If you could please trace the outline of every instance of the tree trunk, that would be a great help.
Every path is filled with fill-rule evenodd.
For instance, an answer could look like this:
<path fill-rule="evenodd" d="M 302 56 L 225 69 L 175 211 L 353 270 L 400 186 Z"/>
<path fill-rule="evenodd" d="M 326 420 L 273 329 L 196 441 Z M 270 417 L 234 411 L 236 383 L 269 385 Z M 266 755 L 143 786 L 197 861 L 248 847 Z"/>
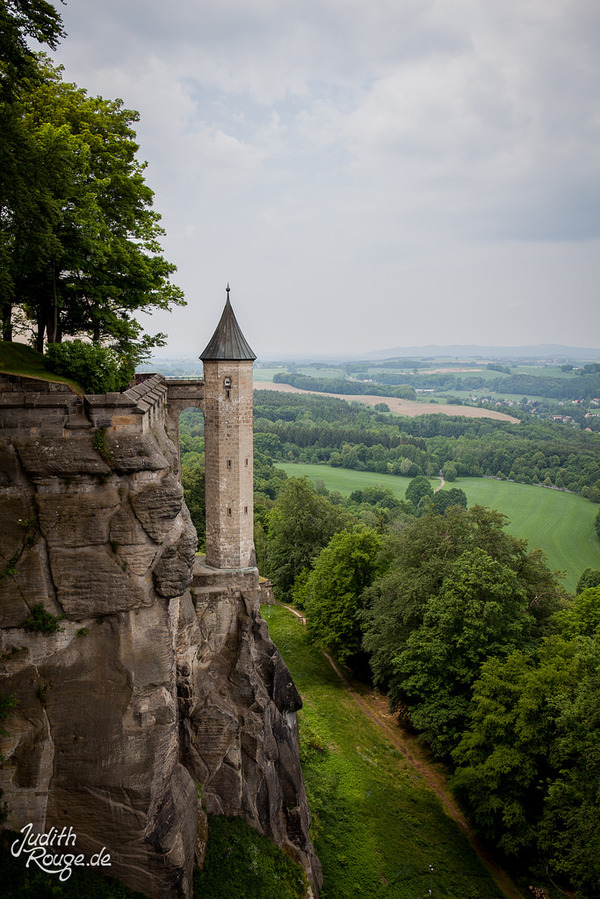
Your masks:
<path fill-rule="evenodd" d="M 49 343 L 56 343 L 58 316 L 58 309 L 56 283 L 56 272 L 54 266 L 52 268 L 52 300 L 48 312 L 46 324 L 48 340 Z"/>
<path fill-rule="evenodd" d="M 44 347 L 44 338 L 46 325 L 45 324 L 44 311 L 40 309 L 37 316 L 36 350 L 40 353 L 43 353 Z"/>
<path fill-rule="evenodd" d="M 1 313 L 2 317 L 2 341 L 12 342 L 13 331 L 12 326 L 12 304 L 8 300 L 2 307 Z"/>

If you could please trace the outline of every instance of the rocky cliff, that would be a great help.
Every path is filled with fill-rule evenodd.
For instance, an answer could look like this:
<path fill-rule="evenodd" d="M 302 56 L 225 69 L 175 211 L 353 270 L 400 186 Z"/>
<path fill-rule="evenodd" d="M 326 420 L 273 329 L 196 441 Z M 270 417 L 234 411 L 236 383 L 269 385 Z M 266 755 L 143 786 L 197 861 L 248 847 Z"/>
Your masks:
<path fill-rule="evenodd" d="M 7 825 L 18 831 L 29 822 L 38 834 L 67 825 L 77 834 L 77 850 L 90 855 L 106 846 L 112 861 L 106 872 L 151 897 L 190 897 L 194 856 L 202 857 L 206 828 L 205 811 L 240 815 L 286 848 L 302 865 L 318 889 L 320 870 L 308 837 L 309 814 L 299 761 L 295 714 L 300 698 L 259 613 L 256 571 L 224 572 L 208 568 L 195 558 L 196 536 L 175 474 L 177 451 L 166 431 L 167 386 L 158 375 L 131 393 L 79 399 L 70 392 L 21 379 L 0 378 L 0 693 L 17 694 L 18 704 L 4 725 L 8 735 L 0 737 L 0 786 L 9 810 Z"/>

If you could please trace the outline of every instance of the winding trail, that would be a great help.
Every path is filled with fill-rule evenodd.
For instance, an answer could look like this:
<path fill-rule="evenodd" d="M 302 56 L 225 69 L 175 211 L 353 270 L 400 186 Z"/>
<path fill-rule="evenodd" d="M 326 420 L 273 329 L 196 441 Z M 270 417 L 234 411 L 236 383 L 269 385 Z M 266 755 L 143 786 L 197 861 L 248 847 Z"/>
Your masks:
<path fill-rule="evenodd" d="M 525 894 L 518 889 L 509 876 L 491 857 L 478 840 L 471 826 L 462 813 L 448 787 L 445 775 L 440 767 L 432 762 L 416 739 L 402 730 L 395 722 L 394 716 L 389 710 L 387 699 L 377 690 L 365 687 L 360 693 L 356 691 L 332 657 L 323 650 L 323 654 L 347 691 L 363 714 L 385 733 L 387 737 L 418 773 L 440 800 L 447 814 L 454 820 L 464 833 L 471 847 L 506 899 L 526 899 Z M 277 604 L 298 618 L 304 627 L 307 619 L 291 606 L 278 602 Z"/>

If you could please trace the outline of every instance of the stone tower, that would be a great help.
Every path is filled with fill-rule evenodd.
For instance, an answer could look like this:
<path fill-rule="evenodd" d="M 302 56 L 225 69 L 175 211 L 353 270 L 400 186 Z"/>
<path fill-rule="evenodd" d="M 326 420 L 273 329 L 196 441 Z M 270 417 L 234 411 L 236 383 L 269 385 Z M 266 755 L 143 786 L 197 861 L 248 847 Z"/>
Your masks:
<path fill-rule="evenodd" d="M 220 569 L 243 569 L 255 566 L 253 530 L 253 389 L 252 367 L 256 357 L 244 337 L 235 317 L 229 298 L 228 284 L 226 304 L 217 328 L 200 358 L 204 366 L 204 398 L 206 477 L 206 561 L 209 566 Z"/>

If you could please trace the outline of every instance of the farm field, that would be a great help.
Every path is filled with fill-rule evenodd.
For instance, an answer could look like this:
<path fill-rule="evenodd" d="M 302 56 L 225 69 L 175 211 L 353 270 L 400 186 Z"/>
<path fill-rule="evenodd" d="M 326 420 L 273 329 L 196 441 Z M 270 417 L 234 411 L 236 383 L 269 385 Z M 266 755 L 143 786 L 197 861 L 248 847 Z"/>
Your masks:
<path fill-rule="evenodd" d="M 522 895 L 513 891 L 503 895 L 479 860 L 459 825 L 449 816 L 423 774 L 416 769 L 357 704 L 317 648 L 309 642 L 306 630 L 293 615 L 279 607 L 262 608 L 272 637 L 288 666 L 305 705 L 298 715 L 303 769 L 313 818 L 312 837 L 323 867 L 324 881 L 322 899 L 384 899 L 414 899 L 428 895 L 433 867 L 433 895 L 445 899 L 500 899 L 504 895 Z"/>
<path fill-rule="evenodd" d="M 490 418 L 503 421 L 519 422 L 516 418 L 500 412 L 477 407 L 446 404 L 434 405 L 430 402 L 423 402 L 401 399 L 393 397 L 364 394 L 352 395 L 308 391 L 283 383 L 270 383 L 266 381 L 260 383 L 256 389 L 275 390 L 279 392 L 312 395 L 328 396 L 352 402 L 358 402 L 374 406 L 380 403 L 387 404 L 391 412 L 410 417 L 434 413 L 472 418 Z"/>
<path fill-rule="evenodd" d="M 594 528 L 594 521 L 599 507 L 579 496 L 551 489 L 485 478 L 460 478 L 448 486 L 459 487 L 466 493 L 470 505 L 478 504 L 497 509 L 509 517 L 507 530 L 514 535 L 527 540 L 530 549 L 538 547 L 544 551 L 550 568 L 567 572 L 561 582 L 572 593 L 584 568 L 600 569 L 600 544 Z M 307 476 L 314 481 L 320 478 L 329 490 L 336 490 L 347 496 L 354 490 L 379 484 L 390 488 L 399 499 L 403 498 L 409 482 L 407 478 L 307 464 L 277 463 L 291 477 Z"/>

